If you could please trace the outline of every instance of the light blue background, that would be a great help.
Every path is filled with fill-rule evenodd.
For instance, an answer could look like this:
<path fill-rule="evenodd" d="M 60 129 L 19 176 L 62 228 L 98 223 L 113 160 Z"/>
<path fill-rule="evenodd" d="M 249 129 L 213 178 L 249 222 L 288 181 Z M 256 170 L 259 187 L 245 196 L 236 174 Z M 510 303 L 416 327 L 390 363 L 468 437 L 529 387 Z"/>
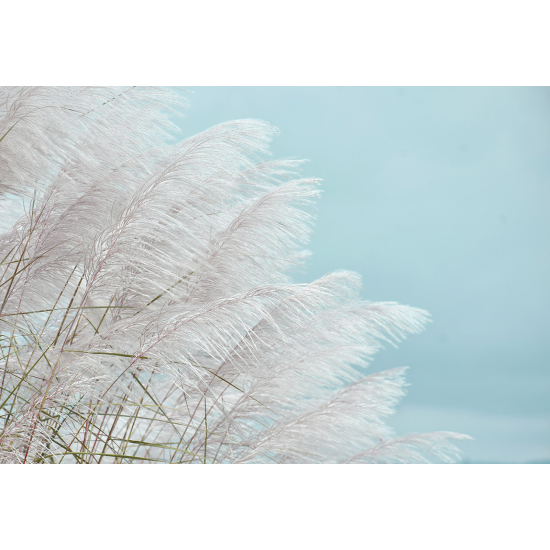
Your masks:
<path fill-rule="evenodd" d="M 422 334 L 412 336 L 398 348 L 381 350 L 369 369 L 373 371 L 408 365 L 408 393 L 390 422 L 400 434 L 436 430 L 451 430 L 470 434 L 476 441 L 461 443 L 466 462 L 525 462 L 550 460 L 550 345 L 548 316 L 550 301 L 550 88 L 442 88 L 188 87 L 190 104 L 181 127 L 187 137 L 218 123 L 237 118 L 261 118 L 280 128 L 281 134 L 272 142 L 274 155 L 310 159 L 302 173 L 324 179 L 324 193 L 318 205 L 318 218 L 310 248 L 314 253 L 306 273 L 294 279 L 305 283 L 336 269 L 355 270 L 363 276 L 366 300 L 394 301 L 427 309 L 434 320 Z"/>

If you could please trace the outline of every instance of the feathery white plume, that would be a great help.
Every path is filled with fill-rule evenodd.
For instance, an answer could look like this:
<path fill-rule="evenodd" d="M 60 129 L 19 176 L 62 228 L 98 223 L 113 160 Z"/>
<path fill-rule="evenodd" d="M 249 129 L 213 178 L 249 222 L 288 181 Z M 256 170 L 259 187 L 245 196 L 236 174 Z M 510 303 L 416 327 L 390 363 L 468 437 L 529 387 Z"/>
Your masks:
<path fill-rule="evenodd" d="M 240 120 L 222 124 L 175 145 L 167 144 L 176 129 L 169 121 L 171 109 L 184 103 L 171 89 L 127 88 L 5 88 L 0 91 L 0 219 L 4 229 L 0 236 L 0 462 L 226 462 L 354 463 L 423 462 L 430 454 L 447 461 L 458 455 L 450 440 L 466 437 L 446 432 L 396 438 L 384 422 L 403 393 L 403 368 L 362 376 L 361 372 L 381 345 L 420 331 L 428 317 L 425 311 L 392 303 L 370 303 L 359 300 L 360 276 L 341 270 L 309 284 L 292 284 L 288 273 L 305 259 L 313 217 L 312 208 L 319 194 L 317 179 L 297 179 L 298 160 L 265 161 L 269 140 L 277 131 L 261 120 Z M 18 208 L 18 220 L 7 223 Z"/>

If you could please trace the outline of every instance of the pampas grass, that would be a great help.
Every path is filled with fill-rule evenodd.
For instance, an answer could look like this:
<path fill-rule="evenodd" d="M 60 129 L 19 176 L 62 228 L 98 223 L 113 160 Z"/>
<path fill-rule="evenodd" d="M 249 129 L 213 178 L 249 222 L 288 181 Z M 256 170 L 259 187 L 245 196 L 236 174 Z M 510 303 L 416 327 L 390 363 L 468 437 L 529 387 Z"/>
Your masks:
<path fill-rule="evenodd" d="M 396 438 L 384 421 L 404 393 L 404 369 L 398 368 L 365 376 L 361 373 L 381 346 L 422 330 L 428 315 L 425 311 L 392 303 L 373 303 L 360 300 L 361 281 L 357 274 L 340 270 L 309 284 L 291 284 L 290 272 L 304 262 L 313 219 L 312 208 L 319 195 L 318 180 L 298 178 L 299 161 L 268 159 L 268 143 L 277 130 L 259 120 L 240 120 L 222 124 L 170 146 L 177 129 L 169 120 L 174 108 L 184 106 L 181 97 L 171 89 L 131 88 L 7 88 L 0 90 L 0 382 L 0 461 L 27 463 L 345 463 L 427 462 L 430 456 L 449 462 L 459 455 L 451 440 L 467 438 L 449 431 Z"/>

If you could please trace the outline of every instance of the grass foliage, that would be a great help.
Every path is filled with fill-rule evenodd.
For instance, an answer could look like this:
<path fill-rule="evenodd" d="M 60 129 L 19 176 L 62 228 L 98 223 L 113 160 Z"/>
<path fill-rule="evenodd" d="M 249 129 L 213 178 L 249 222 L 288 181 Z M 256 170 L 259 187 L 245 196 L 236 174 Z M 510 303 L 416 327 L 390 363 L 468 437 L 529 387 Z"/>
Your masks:
<path fill-rule="evenodd" d="M 0 94 L 0 461 L 6 463 L 363 463 L 427 461 L 429 455 L 452 461 L 458 452 L 451 440 L 466 437 L 446 432 L 396 438 L 384 421 L 403 394 L 404 368 L 364 376 L 361 372 L 381 345 L 421 330 L 428 316 L 425 311 L 392 303 L 372 303 L 359 300 L 360 278 L 352 272 L 335 272 L 309 284 L 292 284 L 289 273 L 307 258 L 306 244 L 312 228 L 312 208 L 319 193 L 317 180 L 298 178 L 299 160 L 270 160 L 267 147 L 276 130 L 260 120 L 242 120 L 221 124 L 189 139 L 177 141 L 177 129 L 169 119 L 184 102 L 173 89 L 129 88 L 3 88 Z"/>

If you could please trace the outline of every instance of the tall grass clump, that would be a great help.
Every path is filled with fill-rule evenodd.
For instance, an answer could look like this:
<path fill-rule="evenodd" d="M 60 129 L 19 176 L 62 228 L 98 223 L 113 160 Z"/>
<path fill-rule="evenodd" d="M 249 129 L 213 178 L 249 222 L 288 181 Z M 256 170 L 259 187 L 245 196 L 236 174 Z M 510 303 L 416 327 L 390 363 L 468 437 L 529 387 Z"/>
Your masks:
<path fill-rule="evenodd" d="M 458 451 L 449 441 L 466 437 L 446 432 L 395 438 L 383 421 L 403 394 L 404 369 L 398 368 L 365 376 L 360 373 L 383 342 L 392 342 L 422 329 L 428 313 L 405 305 L 360 301 L 360 276 L 344 271 L 329 274 L 309 284 L 292 284 L 288 272 L 308 256 L 303 248 L 310 236 L 313 204 L 319 193 L 317 179 L 297 179 L 298 160 L 267 160 L 267 146 L 276 129 L 259 120 L 240 120 L 221 124 L 174 145 L 175 128 L 169 118 L 183 101 L 173 90 L 141 88 L 3 88 L 0 93 L 0 462 L 29 463 L 373 463 L 426 461 L 429 454 L 450 462 Z"/>

